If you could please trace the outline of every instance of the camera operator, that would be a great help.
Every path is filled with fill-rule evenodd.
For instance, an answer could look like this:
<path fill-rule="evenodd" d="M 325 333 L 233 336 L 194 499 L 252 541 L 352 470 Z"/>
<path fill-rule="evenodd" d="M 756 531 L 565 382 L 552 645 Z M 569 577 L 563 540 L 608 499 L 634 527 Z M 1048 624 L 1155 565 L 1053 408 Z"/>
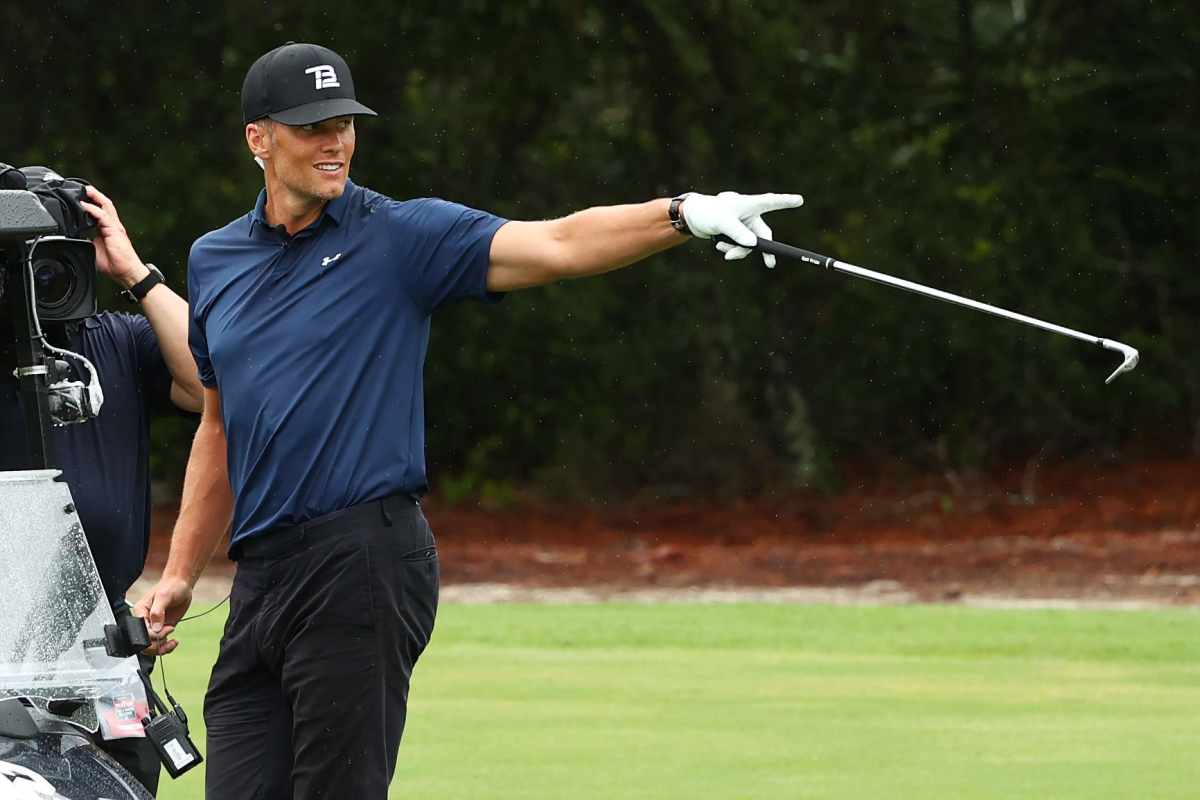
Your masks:
<path fill-rule="evenodd" d="M 149 426 L 151 416 L 171 409 L 199 413 L 204 400 L 197 369 L 188 346 L 188 303 L 162 282 L 161 275 L 140 260 L 110 198 L 88 185 L 86 200 L 79 203 L 96 221 L 95 253 L 97 271 L 110 277 L 140 306 L 144 315 L 105 312 L 75 322 L 42 322 L 43 333 L 51 345 L 83 355 L 95 366 L 106 401 L 96 419 L 53 429 L 57 465 L 71 490 L 106 595 L 117 616 L 131 613 L 124 595 L 143 570 L 150 539 Z M 22 395 L 14 373 L 16 354 L 8 298 L 0 303 L 0 470 L 30 469 Z M 97 742 L 153 793 L 157 790 L 160 762 L 148 739 L 137 738 Z M 171 652 L 176 642 L 163 642 L 161 653 Z"/>

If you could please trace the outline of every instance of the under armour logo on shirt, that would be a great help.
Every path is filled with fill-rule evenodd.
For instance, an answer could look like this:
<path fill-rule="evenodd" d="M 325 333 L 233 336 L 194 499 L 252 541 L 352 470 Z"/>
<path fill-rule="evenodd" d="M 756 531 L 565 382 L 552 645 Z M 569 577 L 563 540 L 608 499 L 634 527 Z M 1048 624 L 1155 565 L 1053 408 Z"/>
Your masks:
<path fill-rule="evenodd" d="M 327 257 L 323 258 L 322 262 L 322 266 L 328 266 L 332 263 L 340 258 L 342 254 L 339 253 L 332 257 Z"/>
<path fill-rule="evenodd" d="M 319 65 L 305 70 L 305 73 L 314 75 L 316 89 L 336 88 L 340 87 L 336 73 L 333 67 L 329 65 Z"/>

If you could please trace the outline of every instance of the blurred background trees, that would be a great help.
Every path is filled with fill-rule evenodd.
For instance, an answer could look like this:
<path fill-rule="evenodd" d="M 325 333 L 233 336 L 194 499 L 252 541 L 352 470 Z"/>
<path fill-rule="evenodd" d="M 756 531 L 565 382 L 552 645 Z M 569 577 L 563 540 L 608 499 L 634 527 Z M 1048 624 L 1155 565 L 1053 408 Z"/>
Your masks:
<path fill-rule="evenodd" d="M 251 208 L 262 180 L 242 141 L 239 94 L 244 72 L 258 55 L 288 40 L 323 42 L 348 58 L 360 98 L 381 114 L 360 124 L 354 179 L 396 198 L 437 195 L 513 218 L 552 218 L 594 204 L 638 201 L 688 190 L 799 191 L 807 205 L 768 220 L 783 241 L 1133 345 L 1143 352 L 1139 370 L 1103 386 L 1118 357 L 1096 347 L 865 282 L 786 263 L 767 271 L 757 259 L 727 264 L 706 243 L 694 242 L 610 276 L 515 293 L 496 311 L 465 304 L 437 316 L 427 365 L 429 453 L 435 485 L 448 496 L 494 496 L 528 484 L 563 499 L 615 496 L 644 501 L 836 485 L 836 463 L 859 460 L 880 469 L 978 466 L 1050 452 L 1093 459 L 1200 453 L 1200 276 L 1195 267 L 1198 243 L 1200 7 L 1183 2 L 1026 0 L 863 0 L 859 2 L 538 0 L 434 2 L 74 2 L 6 3 L 0 14 L 12 36 L 0 57 L 0 161 L 45 165 L 92 181 L 114 197 L 141 253 L 182 288 L 190 242 Z M 191 433 L 186 423 L 158 427 L 160 474 L 180 471 Z"/>

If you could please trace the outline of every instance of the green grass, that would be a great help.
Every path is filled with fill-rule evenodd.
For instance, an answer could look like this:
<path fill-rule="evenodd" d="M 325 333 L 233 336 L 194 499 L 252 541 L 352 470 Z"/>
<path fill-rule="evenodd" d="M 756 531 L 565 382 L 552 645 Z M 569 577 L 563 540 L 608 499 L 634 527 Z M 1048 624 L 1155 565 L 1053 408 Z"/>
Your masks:
<path fill-rule="evenodd" d="M 839 798 L 1088 798 L 1195 798 L 1200 785 L 1200 614 L 1188 611 L 1011 611 L 929 606 L 864 608 L 752 605 L 720 606 L 531 606 L 443 607 L 433 644 L 417 668 L 393 798 Z M 172 690 L 191 712 L 198 737 L 202 694 L 222 621 L 220 613 L 188 624 L 180 650 L 166 662 Z M 173 783 L 165 778 L 160 798 L 201 798 L 202 776 L 198 770 Z"/>

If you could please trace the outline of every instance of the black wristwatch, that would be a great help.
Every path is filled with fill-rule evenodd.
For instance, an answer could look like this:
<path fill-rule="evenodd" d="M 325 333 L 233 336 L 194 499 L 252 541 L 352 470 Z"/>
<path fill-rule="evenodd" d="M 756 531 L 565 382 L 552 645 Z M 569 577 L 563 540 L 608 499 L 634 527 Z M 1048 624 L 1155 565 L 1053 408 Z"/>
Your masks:
<path fill-rule="evenodd" d="M 689 195 L 690 193 L 684 193 L 672 199 L 668 212 L 671 225 L 677 231 L 685 235 L 692 235 L 691 231 L 684 220 L 680 212 L 680 206 Z"/>
<path fill-rule="evenodd" d="M 150 274 L 139 282 L 119 294 L 132 304 L 139 304 L 153 287 L 166 281 L 159 268 L 149 262 L 144 265 L 149 269 Z"/>

